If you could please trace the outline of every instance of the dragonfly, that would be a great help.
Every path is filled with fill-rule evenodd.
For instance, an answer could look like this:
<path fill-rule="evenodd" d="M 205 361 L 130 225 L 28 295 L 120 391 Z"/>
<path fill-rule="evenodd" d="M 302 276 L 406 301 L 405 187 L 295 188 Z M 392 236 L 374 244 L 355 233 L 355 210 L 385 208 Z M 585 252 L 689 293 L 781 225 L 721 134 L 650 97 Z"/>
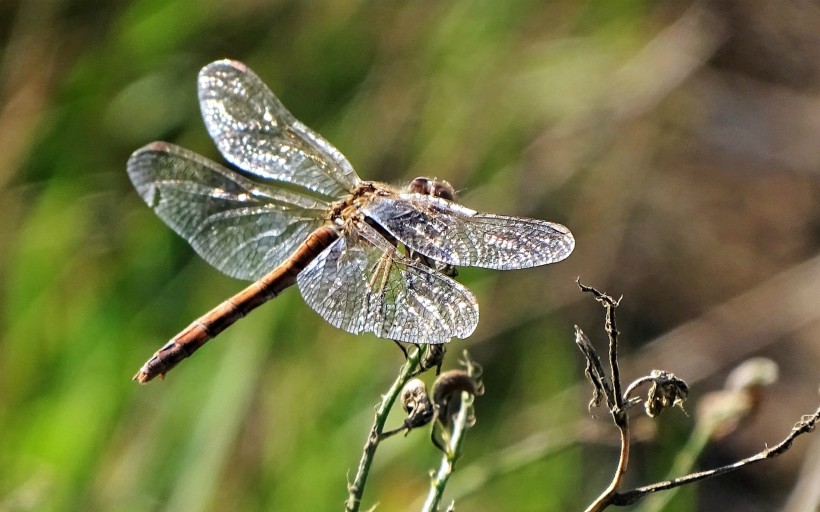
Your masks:
<path fill-rule="evenodd" d="M 559 224 L 535 219 L 480 213 L 457 203 L 453 187 L 446 182 L 418 177 L 401 190 L 379 182 L 361 180 L 347 159 L 327 140 L 297 120 L 254 72 L 238 61 L 220 60 L 205 66 L 198 75 L 198 98 L 206 129 L 222 155 L 236 171 L 169 142 L 153 142 L 131 154 L 126 171 L 140 196 L 170 228 L 184 238 L 205 261 L 228 276 L 255 282 L 190 324 L 155 352 L 133 378 L 142 383 L 160 377 L 243 316 L 296 283 L 305 303 L 333 326 L 355 334 L 369 332 L 378 337 L 417 344 L 440 344 L 472 334 L 480 316 L 474 293 L 454 279 L 456 267 L 469 266 L 506 270 L 532 267 L 562 261 L 572 252 L 575 242 L 570 230 Z"/>

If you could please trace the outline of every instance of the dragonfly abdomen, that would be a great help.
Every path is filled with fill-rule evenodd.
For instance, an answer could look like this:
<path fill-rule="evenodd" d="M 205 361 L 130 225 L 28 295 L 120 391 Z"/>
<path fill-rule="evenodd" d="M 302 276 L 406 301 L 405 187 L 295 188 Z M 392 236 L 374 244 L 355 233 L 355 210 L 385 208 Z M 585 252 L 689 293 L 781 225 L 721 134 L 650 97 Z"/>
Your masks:
<path fill-rule="evenodd" d="M 145 383 L 158 376 L 162 377 L 181 361 L 190 356 L 204 344 L 251 311 L 280 294 L 284 290 L 295 283 L 297 275 L 322 251 L 338 238 L 338 232 L 330 226 L 324 226 L 313 231 L 285 262 L 263 277 L 196 320 L 164 345 L 146 362 L 133 378 L 141 383 Z"/>

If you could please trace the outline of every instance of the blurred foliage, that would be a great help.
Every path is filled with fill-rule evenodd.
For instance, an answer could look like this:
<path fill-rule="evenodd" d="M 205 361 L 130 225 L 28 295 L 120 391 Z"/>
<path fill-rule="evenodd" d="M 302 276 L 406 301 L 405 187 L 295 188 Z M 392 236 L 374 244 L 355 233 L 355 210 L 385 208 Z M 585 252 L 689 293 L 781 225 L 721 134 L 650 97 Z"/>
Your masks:
<path fill-rule="evenodd" d="M 218 58 L 235 58 L 255 69 L 295 115 L 340 148 L 364 178 L 402 183 L 420 174 L 446 178 L 460 190 L 464 203 L 476 209 L 550 219 L 570 226 L 579 246 L 568 262 L 545 268 L 506 273 L 465 269 L 461 277 L 479 296 L 483 319 L 473 339 L 460 341 L 483 367 L 487 394 L 476 402 L 478 424 L 469 433 L 453 483 L 491 473 L 511 445 L 561 431 L 569 442 L 512 471 L 502 472 L 459 501 L 464 510 L 579 510 L 605 486 L 615 459 L 608 430 L 591 439 L 575 426 L 586 417 L 586 395 L 578 393 L 582 367 L 571 341 L 574 322 L 590 333 L 602 321 L 597 306 L 576 291 L 574 276 L 624 298 L 620 312 L 627 352 L 783 273 L 808 286 L 819 279 L 816 261 L 820 239 L 820 101 L 820 9 L 800 1 L 612 2 L 462 0 L 433 2 L 135 0 L 131 1 L 24 0 L 0 3 L 0 481 L 0 510 L 340 510 L 376 403 L 402 362 L 393 344 L 342 333 L 323 323 L 292 289 L 224 333 L 163 381 L 140 388 L 129 378 L 154 349 L 200 314 L 244 286 L 208 267 L 141 202 L 123 169 L 130 151 L 161 138 L 219 160 L 199 118 L 194 85 L 198 68 Z M 710 453 L 708 465 L 734 458 L 734 449 L 776 441 L 813 402 L 818 361 L 817 285 L 812 296 L 781 286 L 759 307 L 736 316 L 759 328 L 747 337 L 720 330 L 717 343 L 687 337 L 680 356 L 659 357 L 663 367 L 691 380 L 694 395 L 718 383 L 728 367 L 751 354 L 768 354 L 785 367 L 783 383 L 742 438 Z M 767 469 L 724 478 L 674 501 L 675 509 L 768 510 L 783 502 L 796 479 L 802 446 Z M 404 510 L 425 494 L 427 472 L 439 459 L 424 432 L 383 445 L 364 499 L 384 510 Z M 641 446 L 632 463 L 636 485 L 657 478 L 679 445 L 667 439 Z M 683 440 L 690 420 L 674 413 L 660 420 L 660 429 Z"/>

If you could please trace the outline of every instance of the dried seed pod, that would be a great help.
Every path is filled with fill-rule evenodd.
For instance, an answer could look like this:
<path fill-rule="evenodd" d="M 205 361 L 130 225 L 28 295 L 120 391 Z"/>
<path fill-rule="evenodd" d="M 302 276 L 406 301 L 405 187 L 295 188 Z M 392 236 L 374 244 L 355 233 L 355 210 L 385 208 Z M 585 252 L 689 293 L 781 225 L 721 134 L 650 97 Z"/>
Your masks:
<path fill-rule="evenodd" d="M 652 386 L 649 390 L 645 404 L 646 414 L 651 417 L 659 415 L 664 409 L 677 406 L 683 409 L 683 403 L 688 396 L 689 391 L 686 383 L 672 373 L 660 370 L 653 370 L 650 375 L 652 378 Z"/>
<path fill-rule="evenodd" d="M 425 383 L 418 378 L 414 378 L 407 382 L 404 387 L 400 397 L 403 408 L 407 415 L 402 428 L 409 430 L 425 425 L 431 421 L 434 415 L 434 407 L 428 395 Z"/>
<path fill-rule="evenodd" d="M 433 402 L 438 409 L 438 418 L 444 427 L 450 423 L 450 418 L 457 413 L 461 403 L 461 392 L 467 392 L 474 396 L 481 396 L 484 391 L 483 383 L 473 378 L 465 370 L 451 370 L 441 374 L 436 380 L 432 388 L 433 394 Z"/>

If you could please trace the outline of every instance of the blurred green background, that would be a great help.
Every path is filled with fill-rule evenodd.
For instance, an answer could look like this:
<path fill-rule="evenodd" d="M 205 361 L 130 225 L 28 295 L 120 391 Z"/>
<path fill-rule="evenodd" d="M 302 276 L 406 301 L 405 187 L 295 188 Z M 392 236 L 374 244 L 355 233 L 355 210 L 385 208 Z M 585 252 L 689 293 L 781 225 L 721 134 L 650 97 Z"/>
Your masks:
<path fill-rule="evenodd" d="M 126 177 L 125 162 L 132 151 L 153 140 L 169 140 L 220 161 L 201 121 L 196 100 L 196 73 L 206 63 L 230 56 L 253 68 L 296 116 L 340 148 L 363 178 L 402 183 L 422 174 L 448 179 L 471 209 L 552 219 L 572 228 L 578 248 L 564 264 L 509 273 L 464 269 L 460 277 L 478 296 L 483 318 L 473 338 L 453 342 L 445 366 L 454 368 L 463 347 L 483 366 L 487 394 L 476 402 L 477 419 L 449 490 L 462 511 L 580 510 L 605 487 L 616 461 L 616 434 L 602 410 L 593 421 L 585 412 L 590 389 L 580 383 L 583 364 L 573 344 L 574 323 L 602 344 L 600 306 L 576 290 L 575 277 L 624 299 L 619 310 L 626 380 L 659 368 L 675 372 L 693 386 L 688 417 L 676 410 L 651 423 L 639 421 L 628 483 L 635 486 L 660 479 L 696 421 L 698 396 L 722 386 L 725 373 L 748 356 L 766 355 L 781 365 L 781 379 L 739 431 L 706 447 L 701 467 L 725 463 L 779 441 L 799 416 L 816 408 L 820 346 L 820 10 L 815 2 L 725 0 L 712 2 L 360 1 L 32 0 L 0 3 L 0 480 L 0 510 L 340 510 L 378 400 L 403 362 L 392 343 L 336 331 L 305 306 L 294 288 L 235 325 L 160 382 L 140 387 L 129 379 L 149 355 L 194 318 L 245 286 L 207 266 L 143 204 Z M 702 484 L 677 496 L 667 510 L 809 510 L 799 485 L 816 484 L 819 442 L 809 436 L 776 461 Z M 365 507 L 379 503 L 378 510 L 417 510 L 439 457 L 424 431 L 382 445 L 365 496 Z"/>

